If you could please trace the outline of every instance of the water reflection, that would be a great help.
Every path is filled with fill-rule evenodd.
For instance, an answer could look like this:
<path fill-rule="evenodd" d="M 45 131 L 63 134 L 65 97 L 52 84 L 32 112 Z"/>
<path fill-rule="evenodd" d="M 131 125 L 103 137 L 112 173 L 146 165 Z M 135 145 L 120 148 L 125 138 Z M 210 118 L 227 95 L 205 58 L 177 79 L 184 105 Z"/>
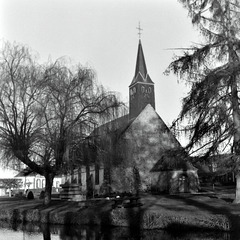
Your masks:
<path fill-rule="evenodd" d="M 65 226 L 41 224 L 40 225 L 32 224 L 20 224 L 4 222 L 0 221 L 0 239 L 23 240 L 79 240 L 77 239 L 86 240 L 105 240 L 130 239 L 153 240 L 211 240 L 229 240 L 233 239 L 235 240 L 240 239 L 235 235 L 227 233 L 221 232 L 204 232 L 174 231 L 151 230 L 145 231 L 136 231 L 132 229 L 118 227 L 114 228 L 106 227 L 105 228 L 98 226 Z"/>

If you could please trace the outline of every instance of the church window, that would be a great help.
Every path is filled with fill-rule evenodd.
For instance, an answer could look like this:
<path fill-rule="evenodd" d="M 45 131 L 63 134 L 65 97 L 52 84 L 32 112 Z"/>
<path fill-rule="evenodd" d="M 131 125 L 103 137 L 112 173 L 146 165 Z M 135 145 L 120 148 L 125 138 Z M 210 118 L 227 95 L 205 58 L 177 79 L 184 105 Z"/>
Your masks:
<path fill-rule="evenodd" d="M 148 88 L 148 93 L 151 93 L 152 91 L 151 87 Z"/>
<path fill-rule="evenodd" d="M 78 173 L 78 184 L 81 185 L 82 185 L 82 181 L 81 170 L 79 170 Z"/>
<path fill-rule="evenodd" d="M 100 179 L 99 178 L 99 166 L 97 165 L 95 165 L 95 185 L 99 185 L 100 180 L 99 182 Z"/>
<path fill-rule="evenodd" d="M 145 91 L 145 87 L 143 85 L 141 88 L 142 93 L 146 92 Z"/>

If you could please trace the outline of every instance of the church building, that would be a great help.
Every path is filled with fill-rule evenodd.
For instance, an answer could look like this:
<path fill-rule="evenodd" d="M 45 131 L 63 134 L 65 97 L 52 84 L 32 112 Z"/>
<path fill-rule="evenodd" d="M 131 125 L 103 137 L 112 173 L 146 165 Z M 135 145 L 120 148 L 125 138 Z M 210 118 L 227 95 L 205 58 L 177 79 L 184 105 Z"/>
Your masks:
<path fill-rule="evenodd" d="M 99 153 L 98 157 L 104 165 L 105 177 L 110 184 L 113 191 L 119 192 L 135 192 L 153 189 L 158 191 L 173 192 L 182 192 L 197 191 L 198 183 L 197 170 L 190 164 L 188 156 L 183 149 L 178 141 L 155 110 L 155 94 L 154 83 L 148 73 L 143 51 L 141 40 L 139 40 L 135 72 L 134 76 L 129 87 L 129 114 L 114 120 L 97 128 L 94 132 L 94 136 L 97 136 L 104 153 Z"/>
<path fill-rule="evenodd" d="M 154 83 L 148 73 L 143 51 L 141 40 L 139 39 L 135 72 L 134 76 L 129 86 L 129 113 L 112 121 L 102 125 L 95 129 L 91 135 L 92 140 L 98 147 L 95 153 L 95 167 L 91 167 L 91 174 L 94 188 L 97 193 L 102 194 L 102 185 L 106 184 L 111 187 L 111 191 L 116 192 L 126 192 L 137 193 L 141 191 L 155 190 L 153 191 L 174 193 L 181 192 L 193 192 L 198 190 L 198 180 L 197 171 L 188 160 L 188 156 L 183 149 L 178 141 L 155 110 L 155 94 Z M 86 178 L 83 174 L 79 177 L 85 180 L 80 183 L 86 182 Z"/>

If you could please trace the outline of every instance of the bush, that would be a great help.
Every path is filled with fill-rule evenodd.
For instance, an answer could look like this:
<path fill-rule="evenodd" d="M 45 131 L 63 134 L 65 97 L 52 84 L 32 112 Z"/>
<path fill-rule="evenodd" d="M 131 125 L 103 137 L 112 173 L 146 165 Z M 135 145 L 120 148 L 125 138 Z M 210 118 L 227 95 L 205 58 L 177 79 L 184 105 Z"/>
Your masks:
<path fill-rule="evenodd" d="M 20 191 L 20 192 L 15 193 L 14 197 L 15 196 L 17 198 L 24 198 L 25 197 L 23 193 L 23 192 Z"/>
<path fill-rule="evenodd" d="M 41 190 L 43 191 L 40 192 L 39 199 L 44 199 L 45 195 L 45 191 Z"/>

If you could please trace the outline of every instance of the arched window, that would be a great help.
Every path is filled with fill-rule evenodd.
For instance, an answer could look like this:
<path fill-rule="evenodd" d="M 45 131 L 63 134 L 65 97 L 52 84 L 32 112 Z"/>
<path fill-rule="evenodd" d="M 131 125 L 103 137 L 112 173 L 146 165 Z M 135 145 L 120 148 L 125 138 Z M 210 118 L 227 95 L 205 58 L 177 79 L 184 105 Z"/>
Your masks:
<path fill-rule="evenodd" d="M 42 188 L 46 187 L 45 186 L 45 179 L 42 179 Z"/>
<path fill-rule="evenodd" d="M 38 188 L 36 189 L 41 188 L 41 183 L 40 179 L 37 179 L 36 184 L 36 188 Z"/>

